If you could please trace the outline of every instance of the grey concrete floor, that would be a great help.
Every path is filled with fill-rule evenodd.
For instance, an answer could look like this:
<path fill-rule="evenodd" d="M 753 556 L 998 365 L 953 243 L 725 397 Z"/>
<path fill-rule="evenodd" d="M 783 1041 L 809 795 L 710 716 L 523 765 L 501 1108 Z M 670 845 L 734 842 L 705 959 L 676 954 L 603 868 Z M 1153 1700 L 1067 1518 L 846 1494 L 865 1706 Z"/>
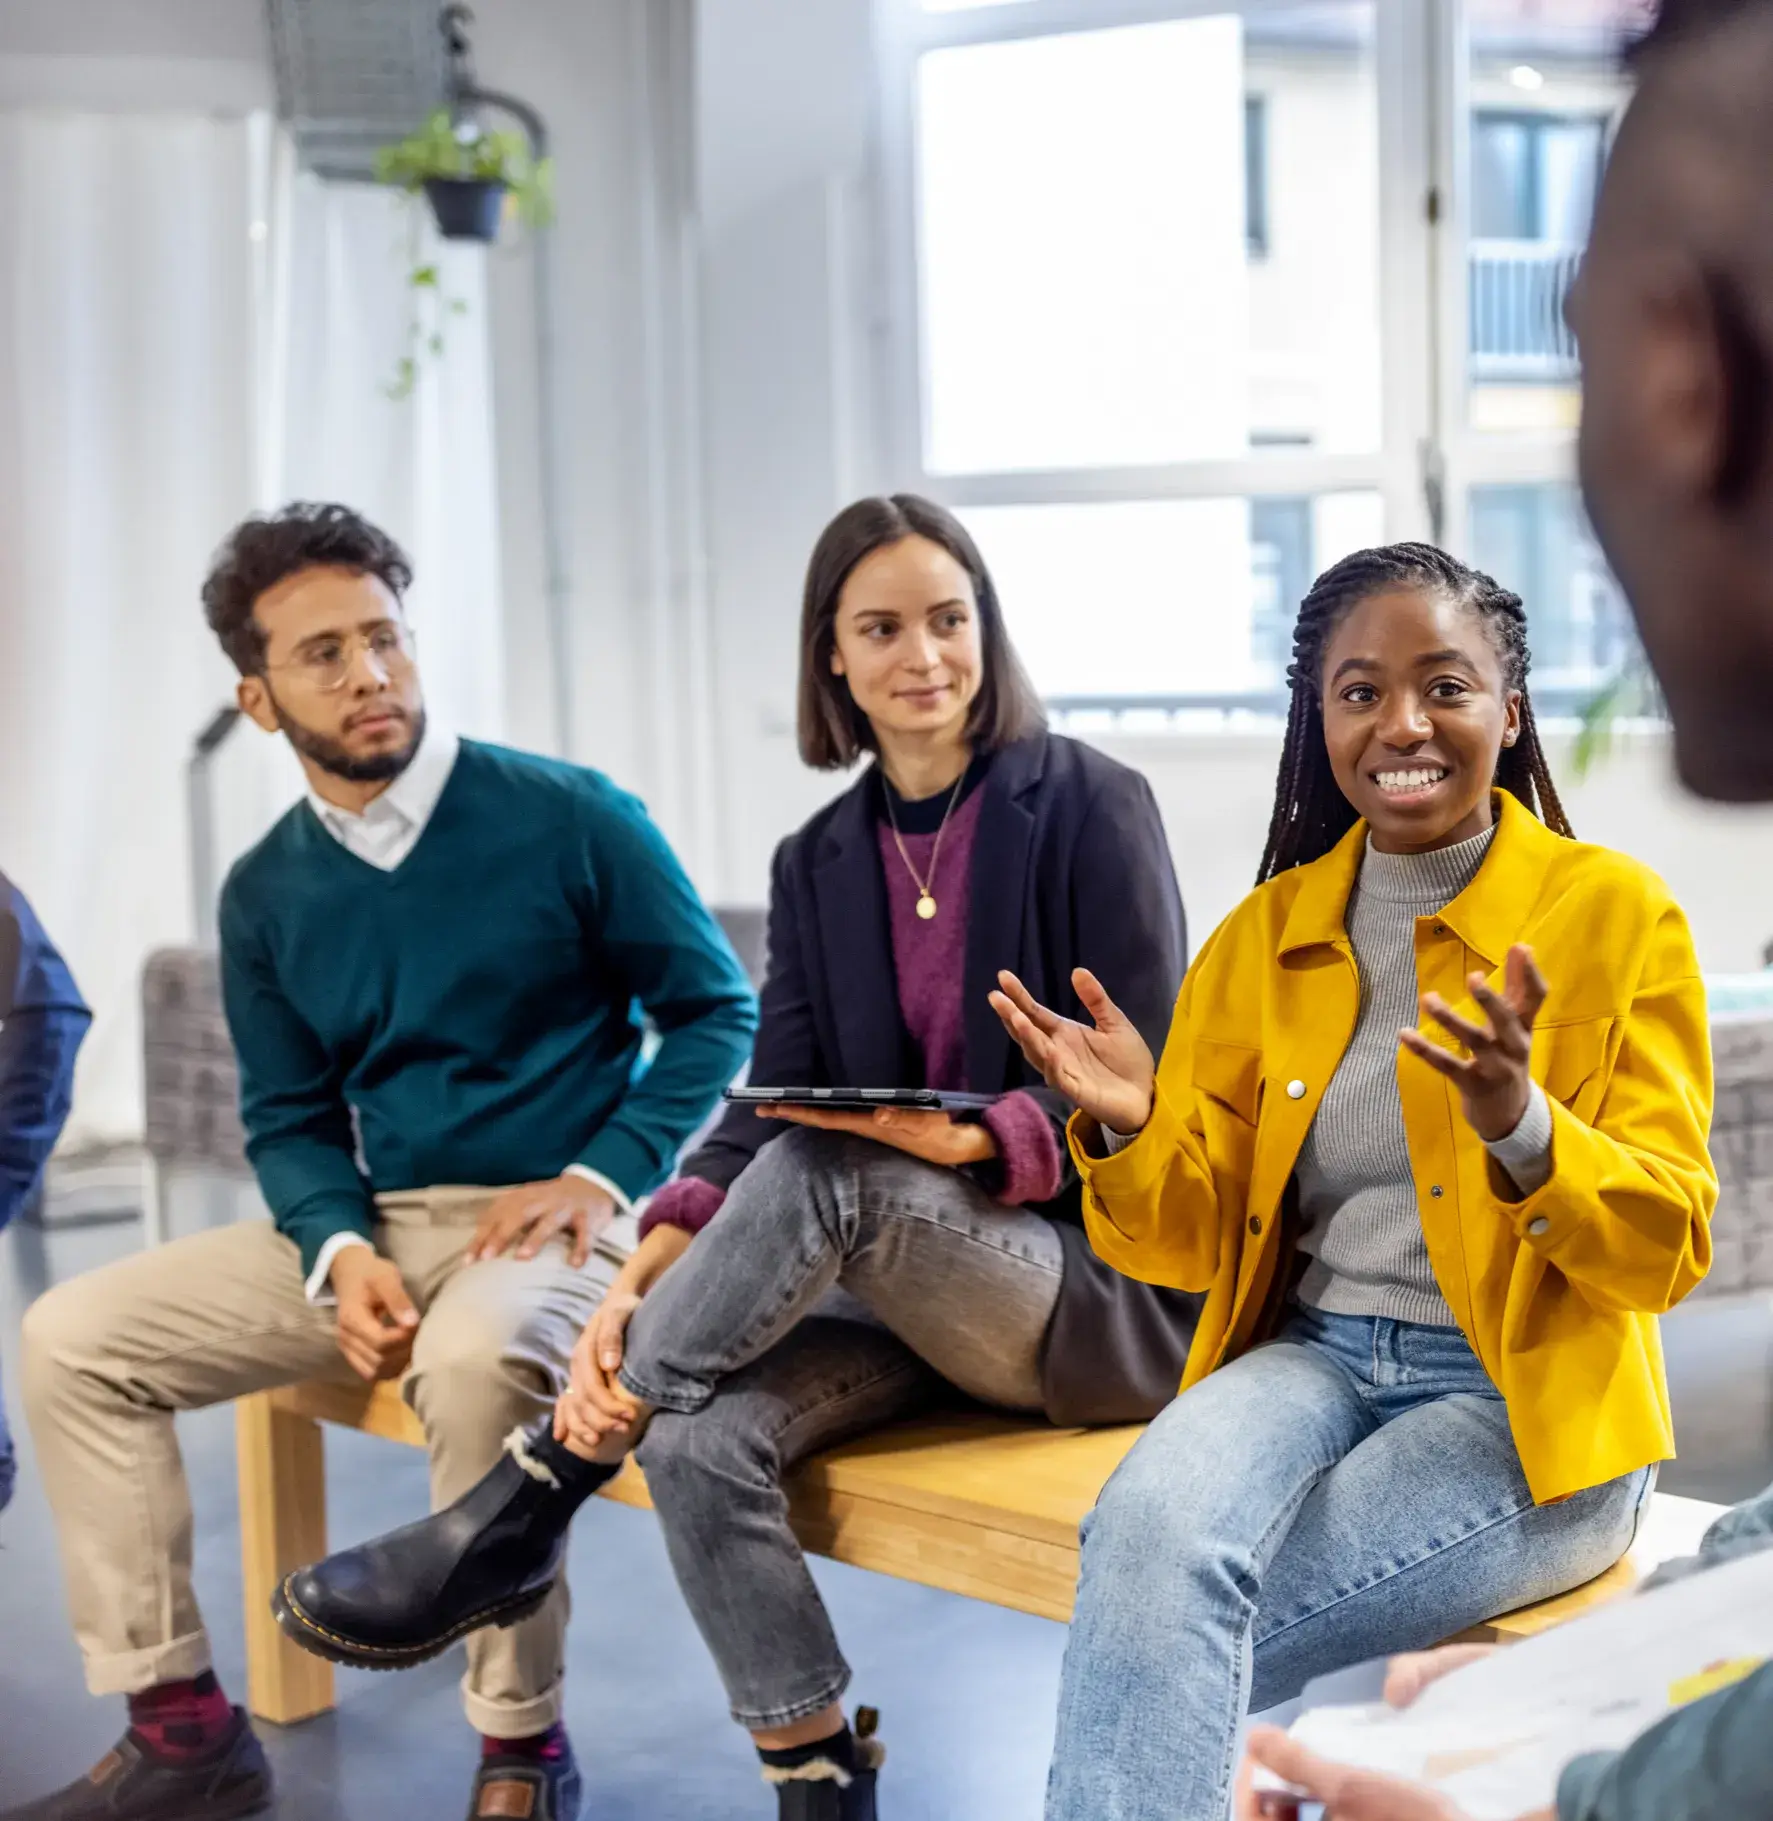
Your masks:
<path fill-rule="evenodd" d="M 1063 1642 L 1060 1626 L 831 1564 L 814 1566 L 856 1672 L 855 1694 L 882 1708 L 892 1764 L 881 1795 L 887 1821 L 1031 1821 L 1038 1815 Z M 586 1821 L 702 1821 L 773 1813 L 745 1739 L 727 1720 L 719 1685 L 677 1596 L 651 1516 L 597 1502 L 577 1522 L 570 1561 L 575 1597 L 568 1721 L 587 1777 Z M 404 1821 L 464 1813 L 475 1747 L 456 1706 L 459 1654 L 402 1676 L 342 1673 L 338 1711 L 297 1729 L 263 1728 L 279 1780 L 280 1821 Z M 121 1701 L 88 1699 L 66 1619 L 54 1533 L 24 1437 L 20 1493 L 0 1525 L 0 1809 L 75 1776 L 109 1747 L 125 1723 Z M 1773 1311 L 1762 1301 L 1698 1306 L 1667 1321 L 1666 1336 L 1682 1457 L 1663 1471 L 1663 1488 L 1724 1501 L 1746 1496 L 1773 1478 Z M 240 1699 L 244 1678 L 232 1423 L 226 1408 L 180 1419 L 196 1509 L 198 1581 L 224 1684 Z M 423 1459 L 416 1452 L 337 1432 L 328 1436 L 332 1537 L 341 1543 L 406 1521 L 424 1507 Z M 44 1233 L 20 1226 L 0 1236 L 0 1353 L 12 1375 L 21 1310 L 43 1288 L 135 1247 L 140 1229 L 129 1224 Z"/>

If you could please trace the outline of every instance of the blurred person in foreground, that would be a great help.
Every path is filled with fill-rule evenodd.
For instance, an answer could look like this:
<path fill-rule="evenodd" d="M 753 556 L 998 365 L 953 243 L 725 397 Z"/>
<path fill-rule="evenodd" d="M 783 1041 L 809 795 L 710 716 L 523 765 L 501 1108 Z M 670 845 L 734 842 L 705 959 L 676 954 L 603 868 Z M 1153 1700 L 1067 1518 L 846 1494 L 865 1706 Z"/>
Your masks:
<path fill-rule="evenodd" d="M 71 974 L 22 893 L 0 873 L 0 1231 L 27 1206 L 37 1187 L 70 1110 L 75 1059 L 92 1019 Z M 16 1479 L 16 1458 L 4 1408 L 0 1402 L 0 1512 L 10 1503 Z"/>
<path fill-rule="evenodd" d="M 23 1388 L 91 1692 L 129 1698 L 129 1731 L 90 1774 L 12 1817 L 19 1821 L 222 1821 L 268 1805 L 271 1770 L 247 1720 L 219 1687 L 192 1584 L 192 1507 L 174 1435 L 174 1414 L 320 1375 L 396 1380 L 427 1433 L 433 1500 L 447 1505 L 497 1461 L 506 1434 L 550 1410 L 566 1383 L 572 1349 L 615 1272 L 592 1242 L 619 1211 L 654 1187 L 745 1059 L 755 1001 L 731 948 L 642 806 L 596 772 L 455 736 L 428 720 L 404 599 L 411 566 L 387 534 L 344 506 L 319 503 L 245 521 L 227 541 L 202 591 L 208 622 L 240 674 L 240 707 L 297 751 L 309 792 L 230 873 L 220 903 L 221 972 L 251 1161 L 274 1218 L 207 1232 L 114 1263 L 53 1289 L 26 1313 Z M 468 1814 L 575 1821 L 582 1785 L 561 1720 L 567 1599 L 564 1585 L 467 1637 L 464 1711 L 481 1740 Z M 660 1041 L 643 1062 L 643 1017 Z"/>
<path fill-rule="evenodd" d="M 1604 548 L 1626 591 L 1669 708 L 1680 777 L 1702 797 L 1735 802 L 1773 801 L 1773 261 L 1773 0 L 1664 0 L 1654 26 L 1632 53 L 1638 84 L 1602 184 L 1591 244 L 1569 309 L 1585 363 L 1581 463 L 1586 504 Z M 1584 1756 L 1566 1768 L 1557 1794 L 1556 1821 L 1705 1821 L 1773 1814 L 1773 1664 L 1663 1720 L 1622 1753 Z M 1445 1798 L 1419 1787 L 1320 1760 L 1271 1728 L 1251 1737 L 1250 1757 L 1323 1801 L 1328 1821 L 1461 1821 Z M 1773 1488 L 1719 1518 L 1693 1561 L 1659 1573 L 1658 1581 L 1773 1543 Z M 1401 1701 L 1469 1657 L 1455 1649 L 1394 1663 L 1387 1696 Z M 1247 1766 L 1239 1796 L 1239 1819 L 1292 1813 L 1293 1800 L 1254 1791 Z"/>

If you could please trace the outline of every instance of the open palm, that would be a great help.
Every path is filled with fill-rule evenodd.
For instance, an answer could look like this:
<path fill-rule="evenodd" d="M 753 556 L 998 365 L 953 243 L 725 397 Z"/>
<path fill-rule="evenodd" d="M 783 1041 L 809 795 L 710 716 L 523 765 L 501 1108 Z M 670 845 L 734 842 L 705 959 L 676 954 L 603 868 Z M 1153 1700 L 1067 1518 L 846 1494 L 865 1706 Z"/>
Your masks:
<path fill-rule="evenodd" d="M 1014 973 L 999 973 L 1000 990 L 991 994 L 991 1004 L 1029 1062 L 1053 1086 L 1098 1123 L 1120 1133 L 1138 1132 L 1148 1120 L 1153 1102 L 1156 1063 L 1142 1035 L 1112 1001 L 1093 974 L 1081 968 L 1073 972 L 1072 985 L 1092 1022 L 1086 1024 L 1063 1017 L 1037 1002 Z"/>

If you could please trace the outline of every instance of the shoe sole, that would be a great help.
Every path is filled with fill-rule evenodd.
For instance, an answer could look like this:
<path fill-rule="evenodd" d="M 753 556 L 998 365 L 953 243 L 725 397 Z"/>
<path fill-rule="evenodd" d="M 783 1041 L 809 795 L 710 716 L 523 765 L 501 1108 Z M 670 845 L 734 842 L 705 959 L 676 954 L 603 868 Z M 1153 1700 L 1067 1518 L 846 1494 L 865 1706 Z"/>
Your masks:
<path fill-rule="evenodd" d="M 431 1660 L 471 1633 L 487 1628 L 506 1629 L 533 1615 L 546 1602 L 551 1586 L 468 1616 L 449 1631 L 415 1645 L 396 1647 L 369 1646 L 329 1631 L 304 1612 L 291 1593 L 287 1579 L 272 1597 L 272 1611 L 283 1633 L 304 1650 L 336 1664 L 382 1671 L 397 1671 Z M 218 1816 L 215 1821 L 231 1821 L 231 1817 Z"/>
<path fill-rule="evenodd" d="M 255 1792 L 246 1791 L 230 1799 L 212 1801 L 199 1808 L 182 1811 L 181 1821 L 246 1821 L 246 1818 L 271 1812 L 272 1792 L 268 1789 L 261 1789 Z"/>

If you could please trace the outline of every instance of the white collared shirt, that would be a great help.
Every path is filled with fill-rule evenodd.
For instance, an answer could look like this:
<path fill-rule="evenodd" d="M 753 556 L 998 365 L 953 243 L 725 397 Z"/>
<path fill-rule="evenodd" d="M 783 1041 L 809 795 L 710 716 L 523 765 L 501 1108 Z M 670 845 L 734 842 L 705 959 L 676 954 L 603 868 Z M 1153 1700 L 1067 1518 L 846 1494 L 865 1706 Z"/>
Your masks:
<path fill-rule="evenodd" d="M 429 726 L 407 767 L 360 814 L 325 801 L 310 785 L 307 798 L 311 809 L 328 833 L 356 857 L 381 870 L 394 871 L 408 857 L 422 835 L 452 774 L 461 743 L 455 734 Z"/>
<path fill-rule="evenodd" d="M 405 770 L 359 814 L 328 802 L 309 786 L 308 805 L 327 833 L 358 858 L 382 871 L 393 872 L 408 858 L 422 836 L 452 774 L 460 749 L 460 739 L 453 733 L 430 726 Z M 370 1243 L 357 1233 L 340 1233 L 325 1241 L 305 1288 L 310 1303 L 334 1302 L 329 1283 L 331 1264 L 344 1247 Z M 575 1162 L 562 1173 L 582 1177 L 605 1190 L 623 1213 L 630 1211 L 630 1198 L 607 1176 Z"/>

